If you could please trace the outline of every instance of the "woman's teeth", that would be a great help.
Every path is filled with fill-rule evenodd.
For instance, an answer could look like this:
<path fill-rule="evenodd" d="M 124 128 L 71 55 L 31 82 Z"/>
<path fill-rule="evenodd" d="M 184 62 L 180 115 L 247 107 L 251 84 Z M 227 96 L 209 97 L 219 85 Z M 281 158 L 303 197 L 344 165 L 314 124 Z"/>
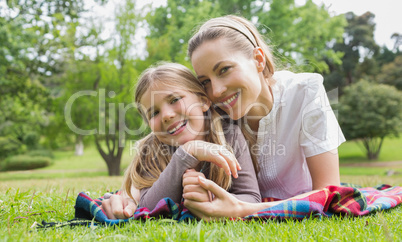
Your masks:
<path fill-rule="evenodd" d="M 221 102 L 225 105 L 229 105 L 232 101 L 238 97 L 238 93 L 236 94 L 227 100 L 223 102 Z"/>
<path fill-rule="evenodd" d="M 170 130 L 168 130 L 168 133 L 172 134 L 174 133 L 180 128 L 186 124 L 186 121 L 184 120 L 180 122 L 179 122 L 177 126 L 174 128 Z"/>

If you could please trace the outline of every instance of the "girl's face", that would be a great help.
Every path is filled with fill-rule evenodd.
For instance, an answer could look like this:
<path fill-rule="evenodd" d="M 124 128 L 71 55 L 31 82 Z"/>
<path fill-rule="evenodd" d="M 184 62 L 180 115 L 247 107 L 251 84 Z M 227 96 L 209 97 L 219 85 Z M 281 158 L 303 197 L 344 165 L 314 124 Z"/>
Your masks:
<path fill-rule="evenodd" d="M 145 92 L 140 100 L 142 107 L 141 107 L 147 118 L 150 128 L 161 142 L 173 146 L 179 146 L 184 144 L 189 141 L 196 140 L 203 140 L 205 135 L 206 130 L 204 130 L 205 117 L 204 114 L 210 107 L 210 101 L 205 98 L 201 98 L 195 94 L 179 89 L 174 89 L 170 86 L 161 83 L 161 84 L 154 85 Z"/>
<path fill-rule="evenodd" d="M 208 96 L 211 100 L 214 103 L 227 113 L 233 120 L 237 120 L 247 115 L 251 118 L 256 115 L 260 118 L 266 114 L 267 104 L 271 95 L 269 91 L 269 87 L 265 81 L 262 74 L 264 67 L 265 59 L 263 54 L 259 49 L 255 49 L 253 53 L 253 57 L 248 57 L 241 51 L 234 51 L 228 47 L 229 43 L 223 38 L 205 42 L 198 47 L 193 53 L 191 59 L 193 67 L 197 75 L 199 80 L 204 86 Z"/>

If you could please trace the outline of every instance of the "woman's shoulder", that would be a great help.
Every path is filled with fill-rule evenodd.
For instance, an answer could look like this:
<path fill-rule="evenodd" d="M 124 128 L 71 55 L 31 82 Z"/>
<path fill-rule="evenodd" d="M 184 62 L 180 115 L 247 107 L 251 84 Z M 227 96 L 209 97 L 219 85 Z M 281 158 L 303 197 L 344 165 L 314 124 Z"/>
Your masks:
<path fill-rule="evenodd" d="M 276 71 L 273 77 L 276 80 L 275 87 L 276 90 L 281 93 L 280 95 L 282 100 L 293 99 L 298 97 L 303 99 L 305 97 L 313 96 L 318 93 L 321 88 L 323 88 L 323 78 L 321 74 L 315 73 L 295 73 L 288 71 Z"/>

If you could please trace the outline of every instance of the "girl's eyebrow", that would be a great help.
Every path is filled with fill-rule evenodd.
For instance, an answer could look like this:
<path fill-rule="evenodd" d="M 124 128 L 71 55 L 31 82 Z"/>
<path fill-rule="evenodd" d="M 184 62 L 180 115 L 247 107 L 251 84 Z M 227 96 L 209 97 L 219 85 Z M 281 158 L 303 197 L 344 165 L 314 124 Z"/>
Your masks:
<path fill-rule="evenodd" d="M 220 64 L 224 62 L 224 59 L 223 61 L 219 61 L 219 62 L 215 64 L 212 70 L 213 72 L 217 69 L 219 68 Z M 206 76 L 202 75 L 201 76 L 197 76 L 198 79 L 200 79 Z"/>
<path fill-rule="evenodd" d="M 167 95 L 162 99 L 164 100 L 170 100 L 170 99 L 178 96 L 179 95 L 175 92 L 171 93 Z M 151 112 L 154 108 L 154 106 L 152 106 L 148 108 L 146 112 L 146 115 L 149 116 L 149 112 Z"/>

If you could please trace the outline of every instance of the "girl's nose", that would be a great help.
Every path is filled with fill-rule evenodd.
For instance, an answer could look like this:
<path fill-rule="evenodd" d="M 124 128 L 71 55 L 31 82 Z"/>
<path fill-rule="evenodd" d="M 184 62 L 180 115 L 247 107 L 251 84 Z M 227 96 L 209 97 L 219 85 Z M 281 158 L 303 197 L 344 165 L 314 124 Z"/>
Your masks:
<path fill-rule="evenodd" d="M 163 122 L 165 123 L 169 122 L 173 117 L 174 119 L 175 113 L 172 109 L 166 109 L 168 110 L 164 110 L 162 118 L 163 118 Z"/>

